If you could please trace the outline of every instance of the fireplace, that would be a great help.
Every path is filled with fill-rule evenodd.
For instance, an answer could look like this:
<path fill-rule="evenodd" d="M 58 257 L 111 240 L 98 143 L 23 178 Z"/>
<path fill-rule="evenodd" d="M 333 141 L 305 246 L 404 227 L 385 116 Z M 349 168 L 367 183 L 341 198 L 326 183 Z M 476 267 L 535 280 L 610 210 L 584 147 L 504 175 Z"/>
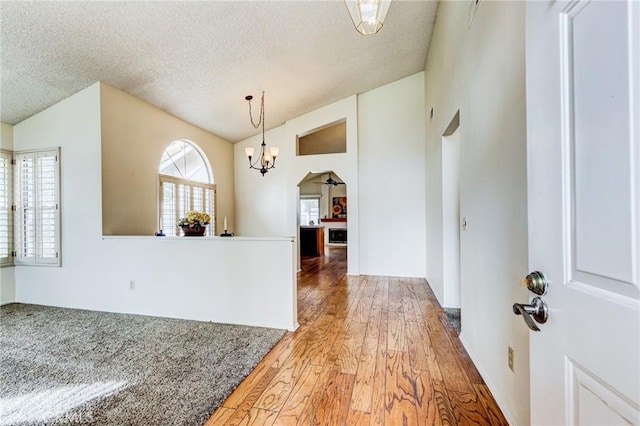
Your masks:
<path fill-rule="evenodd" d="M 329 233 L 328 240 L 329 243 L 342 243 L 346 244 L 347 242 L 347 229 L 328 229 Z"/>

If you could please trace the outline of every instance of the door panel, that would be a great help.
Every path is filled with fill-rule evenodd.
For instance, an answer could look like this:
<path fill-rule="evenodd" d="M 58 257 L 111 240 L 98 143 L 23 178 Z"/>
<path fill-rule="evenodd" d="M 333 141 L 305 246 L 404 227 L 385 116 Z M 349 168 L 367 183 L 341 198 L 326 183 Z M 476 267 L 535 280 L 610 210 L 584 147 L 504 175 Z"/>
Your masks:
<path fill-rule="evenodd" d="M 636 1 L 592 2 L 586 1 L 556 2 L 527 2 L 527 79 L 529 242 L 530 269 L 544 272 L 551 283 L 545 299 L 549 308 L 549 320 L 541 326 L 542 332 L 530 334 L 531 396 L 531 420 L 534 425 L 589 424 L 640 424 L 640 285 L 639 281 L 640 247 L 640 142 L 639 49 L 640 3 Z"/>
<path fill-rule="evenodd" d="M 575 227 L 571 228 L 572 272 L 582 272 L 581 282 L 598 287 L 606 287 L 609 280 L 631 286 L 633 282 L 632 242 L 632 208 L 636 198 L 632 192 L 631 158 L 632 154 L 632 123 L 629 88 L 632 84 L 629 65 L 628 6 L 623 2 L 576 3 L 561 16 L 562 85 L 567 99 L 563 107 L 565 133 L 563 141 L 568 147 L 572 164 L 564 165 L 567 171 L 575 170 L 569 177 L 569 188 Z M 603 20 L 617 22 L 615 26 L 598 31 Z M 610 290 L 618 292 L 614 285 Z"/>
<path fill-rule="evenodd" d="M 596 425 L 600 426 L 611 425 L 638 424 L 632 421 L 637 414 L 637 407 L 622 394 L 612 389 L 604 382 L 592 373 L 586 370 L 580 365 L 568 360 L 567 368 L 568 390 L 569 395 L 568 404 L 568 425 Z"/>

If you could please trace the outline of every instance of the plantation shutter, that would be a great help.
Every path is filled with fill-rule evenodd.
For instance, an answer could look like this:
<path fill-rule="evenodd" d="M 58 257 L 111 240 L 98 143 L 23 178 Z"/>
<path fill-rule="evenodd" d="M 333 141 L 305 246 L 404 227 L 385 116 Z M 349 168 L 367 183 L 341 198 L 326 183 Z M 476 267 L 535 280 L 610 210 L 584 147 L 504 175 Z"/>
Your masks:
<path fill-rule="evenodd" d="M 177 217 L 178 215 L 176 205 L 176 185 L 172 182 L 166 182 L 161 179 L 160 183 L 161 189 L 160 193 L 161 197 L 160 208 L 161 206 L 160 229 L 167 235 L 177 235 Z"/>
<path fill-rule="evenodd" d="M 200 211 L 205 211 L 204 204 L 204 188 L 198 187 L 192 187 L 192 202 L 193 210 Z"/>
<path fill-rule="evenodd" d="M 216 235 L 215 221 L 216 213 L 215 203 L 216 197 L 216 191 L 215 187 L 211 188 L 204 188 L 205 194 L 205 211 L 210 215 L 211 219 L 211 223 L 208 230 L 208 235 Z"/>
<path fill-rule="evenodd" d="M 16 168 L 15 172 L 16 220 L 16 264 L 26 264 L 60 265 L 59 249 L 60 245 L 60 222 L 59 199 L 60 174 L 59 169 L 59 151 L 56 149 L 44 151 L 15 153 Z"/>
<path fill-rule="evenodd" d="M 12 223 L 12 182 L 12 156 L 9 152 L 0 151 L 0 264 L 10 264 L 13 262 L 11 254 L 13 246 Z"/>
<path fill-rule="evenodd" d="M 37 152 L 36 183 L 36 190 L 37 210 L 36 251 L 37 263 L 44 263 L 57 264 L 58 252 L 58 242 L 59 216 L 58 203 L 59 199 L 58 194 L 58 182 L 59 178 L 58 167 L 58 156 L 56 151 Z"/>
<path fill-rule="evenodd" d="M 178 218 L 182 218 L 186 216 L 186 214 L 189 210 L 193 210 L 191 208 L 190 186 L 181 183 L 178 186 L 178 192 L 179 196 L 178 205 L 178 214 L 179 212 Z"/>
<path fill-rule="evenodd" d="M 215 184 L 199 183 L 164 175 L 160 175 L 160 229 L 163 229 L 165 235 L 180 235 L 180 229 L 176 226 L 180 218 L 184 218 L 188 211 L 194 210 L 206 212 L 211 218 L 211 223 L 208 227 L 207 231 L 207 235 L 215 235 Z"/>
<path fill-rule="evenodd" d="M 34 188 L 35 178 L 35 153 L 15 154 L 16 168 L 15 190 L 16 202 L 16 229 L 17 233 L 16 248 L 16 255 L 18 263 L 35 263 L 35 192 Z"/>

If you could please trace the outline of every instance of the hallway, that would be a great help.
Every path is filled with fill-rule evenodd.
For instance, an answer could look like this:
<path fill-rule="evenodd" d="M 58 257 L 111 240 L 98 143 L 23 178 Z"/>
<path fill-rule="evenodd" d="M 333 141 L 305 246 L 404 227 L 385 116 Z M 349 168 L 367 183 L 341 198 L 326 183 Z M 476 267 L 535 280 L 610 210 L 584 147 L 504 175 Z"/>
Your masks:
<path fill-rule="evenodd" d="M 324 257 L 302 259 L 302 270 L 298 275 L 298 314 L 300 326 L 296 332 L 286 334 L 283 338 L 214 414 L 206 425 L 312 425 L 463 425 L 474 424 L 507 425 L 506 421 L 424 279 L 364 276 L 346 277 L 346 249 L 332 247 Z"/>

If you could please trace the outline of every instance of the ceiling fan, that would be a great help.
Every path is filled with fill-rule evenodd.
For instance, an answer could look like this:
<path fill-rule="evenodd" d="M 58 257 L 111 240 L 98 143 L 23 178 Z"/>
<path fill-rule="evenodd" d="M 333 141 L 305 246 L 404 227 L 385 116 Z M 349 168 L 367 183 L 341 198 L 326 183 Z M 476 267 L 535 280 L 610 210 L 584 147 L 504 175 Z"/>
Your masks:
<path fill-rule="evenodd" d="M 320 184 L 324 184 L 328 186 L 332 186 L 345 185 L 345 183 L 343 182 L 339 182 L 335 180 L 330 176 L 326 181 L 320 182 L 315 182 L 313 183 Z"/>

